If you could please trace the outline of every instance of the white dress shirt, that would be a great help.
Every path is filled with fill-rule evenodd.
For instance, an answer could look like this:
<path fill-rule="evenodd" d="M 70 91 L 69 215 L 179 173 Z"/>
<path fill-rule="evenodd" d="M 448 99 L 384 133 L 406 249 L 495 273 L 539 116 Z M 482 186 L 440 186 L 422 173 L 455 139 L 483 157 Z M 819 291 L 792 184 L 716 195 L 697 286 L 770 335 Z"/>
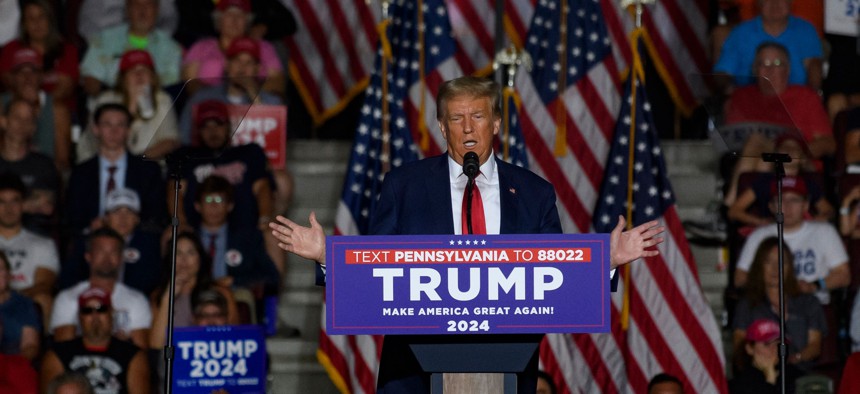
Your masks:
<path fill-rule="evenodd" d="M 484 211 L 486 230 L 487 234 L 500 234 L 500 217 L 501 213 L 498 170 L 492 152 L 490 158 L 480 166 L 480 172 L 475 179 L 476 185 L 480 191 Z M 463 167 L 448 155 L 448 162 L 452 204 L 452 210 L 454 229 L 454 234 L 462 235 L 462 205 L 468 178 L 463 172 Z"/>

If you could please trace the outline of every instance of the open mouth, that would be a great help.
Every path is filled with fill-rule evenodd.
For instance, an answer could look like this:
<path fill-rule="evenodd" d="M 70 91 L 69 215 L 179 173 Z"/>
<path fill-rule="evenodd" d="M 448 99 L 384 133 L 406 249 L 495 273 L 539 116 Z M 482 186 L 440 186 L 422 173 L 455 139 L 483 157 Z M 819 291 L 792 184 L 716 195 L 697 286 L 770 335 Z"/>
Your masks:
<path fill-rule="evenodd" d="M 464 142 L 465 147 L 470 149 L 476 146 L 477 144 L 477 142 L 475 141 L 468 141 Z"/>

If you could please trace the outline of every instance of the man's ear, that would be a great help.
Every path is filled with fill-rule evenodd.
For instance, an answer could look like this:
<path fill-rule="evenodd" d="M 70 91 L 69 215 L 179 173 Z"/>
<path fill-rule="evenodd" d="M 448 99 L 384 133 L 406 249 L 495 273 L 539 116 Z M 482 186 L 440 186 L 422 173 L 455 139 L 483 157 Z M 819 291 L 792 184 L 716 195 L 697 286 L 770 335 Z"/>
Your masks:
<path fill-rule="evenodd" d="M 444 140 L 447 140 L 447 131 L 445 125 L 443 121 L 437 121 L 439 128 L 439 129 Z"/>
<path fill-rule="evenodd" d="M 199 202 L 195 202 L 194 205 L 195 210 L 199 213 L 202 211 L 202 206 Z"/>
<path fill-rule="evenodd" d="M 4 115 L 0 115 L 0 131 L 5 131 L 7 127 L 7 119 Z"/>
<path fill-rule="evenodd" d="M 493 135 L 498 135 L 500 131 L 501 119 L 501 117 L 498 117 L 494 119 L 493 124 Z"/>

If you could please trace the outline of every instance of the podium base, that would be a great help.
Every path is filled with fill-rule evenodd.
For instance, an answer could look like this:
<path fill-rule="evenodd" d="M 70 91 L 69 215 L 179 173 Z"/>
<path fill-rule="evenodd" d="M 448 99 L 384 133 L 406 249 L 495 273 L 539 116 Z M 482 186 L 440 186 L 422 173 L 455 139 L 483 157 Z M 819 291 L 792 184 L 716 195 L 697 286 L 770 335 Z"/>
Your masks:
<path fill-rule="evenodd" d="M 431 394 L 455 394 L 492 393 L 517 394 L 517 378 L 515 373 L 433 373 L 431 376 Z"/>

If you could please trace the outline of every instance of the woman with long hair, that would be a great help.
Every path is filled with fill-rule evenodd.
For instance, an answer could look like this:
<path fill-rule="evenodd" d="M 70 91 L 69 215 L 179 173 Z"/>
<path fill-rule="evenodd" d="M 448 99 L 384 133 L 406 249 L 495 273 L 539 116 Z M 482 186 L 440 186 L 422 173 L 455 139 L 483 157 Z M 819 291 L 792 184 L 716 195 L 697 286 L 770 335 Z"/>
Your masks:
<path fill-rule="evenodd" d="M 802 293 L 794 273 L 794 256 L 785 244 L 783 248 L 784 258 L 785 326 L 788 352 L 787 361 L 803 369 L 807 369 L 813 365 L 813 361 L 820 355 L 822 347 L 822 339 L 826 332 L 827 325 L 822 307 L 815 295 Z M 745 291 L 745 296 L 736 307 L 733 325 L 733 343 L 736 356 L 743 353 L 748 328 L 755 320 L 762 319 L 779 320 L 778 256 L 779 246 L 776 236 L 765 239 L 760 243 L 751 266 Z"/>
<path fill-rule="evenodd" d="M 215 283 L 212 279 L 212 261 L 196 234 L 191 232 L 182 232 L 177 236 L 176 249 L 176 285 L 174 295 L 174 321 L 175 327 L 194 326 L 194 316 L 192 308 L 192 300 L 196 299 L 200 292 L 213 290 L 221 294 L 227 301 L 227 318 L 228 324 L 239 324 L 238 315 L 235 300 L 230 290 Z M 165 345 L 168 314 L 170 258 L 168 254 L 162 271 L 165 277 L 161 286 L 152 293 L 151 300 L 153 320 L 149 344 L 152 349 L 161 349 Z"/>

